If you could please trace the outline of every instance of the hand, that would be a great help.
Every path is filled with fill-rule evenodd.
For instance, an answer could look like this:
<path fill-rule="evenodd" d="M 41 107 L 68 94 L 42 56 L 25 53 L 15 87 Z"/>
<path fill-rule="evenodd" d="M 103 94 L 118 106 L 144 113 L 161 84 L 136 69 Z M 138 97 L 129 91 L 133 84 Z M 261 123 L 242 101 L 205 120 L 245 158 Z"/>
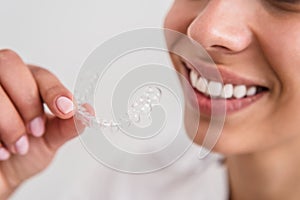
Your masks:
<path fill-rule="evenodd" d="M 72 95 L 60 82 L 52 73 L 42 68 L 34 66 L 27 66 L 16 53 L 10 50 L 0 50 L 0 199 L 6 198 L 18 186 L 25 180 L 37 173 L 46 168 L 51 161 L 57 149 L 68 140 L 78 135 L 73 120 L 73 110 Z M 43 107 L 44 102 L 54 115 L 45 114 Z"/>

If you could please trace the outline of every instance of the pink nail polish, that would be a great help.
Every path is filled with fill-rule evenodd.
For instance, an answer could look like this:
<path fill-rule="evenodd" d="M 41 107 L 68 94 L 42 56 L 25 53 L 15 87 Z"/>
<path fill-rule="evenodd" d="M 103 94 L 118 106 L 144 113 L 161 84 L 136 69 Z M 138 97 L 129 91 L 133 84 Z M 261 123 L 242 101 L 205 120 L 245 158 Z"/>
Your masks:
<path fill-rule="evenodd" d="M 43 135 L 45 129 L 44 124 L 42 117 L 37 117 L 35 118 L 30 122 L 29 127 L 32 134 L 33 135 L 36 137 L 39 137 Z"/>
<path fill-rule="evenodd" d="M 28 152 L 29 148 L 29 144 L 28 139 L 26 135 L 23 135 L 15 144 L 15 146 L 17 153 L 21 155 L 25 155 Z"/>
<path fill-rule="evenodd" d="M 9 159 L 10 155 L 10 154 L 5 148 L 1 147 L 0 150 L 0 160 L 3 160 L 1 161 Z"/>
<path fill-rule="evenodd" d="M 58 108 L 62 113 L 67 114 L 73 111 L 74 107 L 73 103 L 69 98 L 62 96 L 63 97 L 59 97 L 56 102 L 56 104 Z"/>

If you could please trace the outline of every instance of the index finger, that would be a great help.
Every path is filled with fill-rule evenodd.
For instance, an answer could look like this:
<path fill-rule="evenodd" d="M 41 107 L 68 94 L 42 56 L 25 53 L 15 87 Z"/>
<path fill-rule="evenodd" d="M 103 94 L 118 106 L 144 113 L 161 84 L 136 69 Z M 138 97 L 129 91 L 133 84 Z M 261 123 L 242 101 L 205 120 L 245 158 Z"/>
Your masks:
<path fill-rule="evenodd" d="M 34 77 L 36 82 L 42 99 L 46 104 L 54 115 L 62 119 L 68 119 L 72 117 L 74 113 L 73 110 L 74 109 L 71 92 L 61 83 L 57 77 L 47 70 L 36 66 L 30 65 L 29 67 Z"/>

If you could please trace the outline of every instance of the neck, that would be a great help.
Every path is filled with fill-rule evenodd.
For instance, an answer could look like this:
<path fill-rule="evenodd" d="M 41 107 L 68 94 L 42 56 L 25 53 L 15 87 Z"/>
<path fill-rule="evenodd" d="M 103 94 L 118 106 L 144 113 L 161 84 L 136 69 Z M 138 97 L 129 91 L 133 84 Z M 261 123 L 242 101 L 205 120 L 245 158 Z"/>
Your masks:
<path fill-rule="evenodd" d="M 287 144 L 265 151 L 251 154 L 230 156 L 226 160 L 228 168 L 231 191 L 231 200 L 268 200 L 287 199 L 291 200 L 296 199 L 298 200 L 300 195 L 300 151 L 300 139 L 291 141 Z"/>

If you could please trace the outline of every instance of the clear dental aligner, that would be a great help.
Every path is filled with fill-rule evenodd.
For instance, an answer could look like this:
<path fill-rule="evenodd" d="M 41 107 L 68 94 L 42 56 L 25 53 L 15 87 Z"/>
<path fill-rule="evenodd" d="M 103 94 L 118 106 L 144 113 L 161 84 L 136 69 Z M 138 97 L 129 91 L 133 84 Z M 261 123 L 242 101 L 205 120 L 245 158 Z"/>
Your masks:
<path fill-rule="evenodd" d="M 142 95 L 135 99 L 135 100 L 129 107 L 127 112 L 124 116 L 120 118 L 118 122 L 111 120 L 100 119 L 90 114 L 82 104 L 79 104 L 76 113 L 76 117 L 85 125 L 92 128 L 109 129 L 113 131 L 118 131 L 122 125 L 128 127 L 134 123 L 139 123 L 142 117 L 149 116 L 151 112 L 153 107 L 160 104 L 160 101 L 162 93 L 161 89 L 159 87 L 150 85 L 145 90 Z"/>

